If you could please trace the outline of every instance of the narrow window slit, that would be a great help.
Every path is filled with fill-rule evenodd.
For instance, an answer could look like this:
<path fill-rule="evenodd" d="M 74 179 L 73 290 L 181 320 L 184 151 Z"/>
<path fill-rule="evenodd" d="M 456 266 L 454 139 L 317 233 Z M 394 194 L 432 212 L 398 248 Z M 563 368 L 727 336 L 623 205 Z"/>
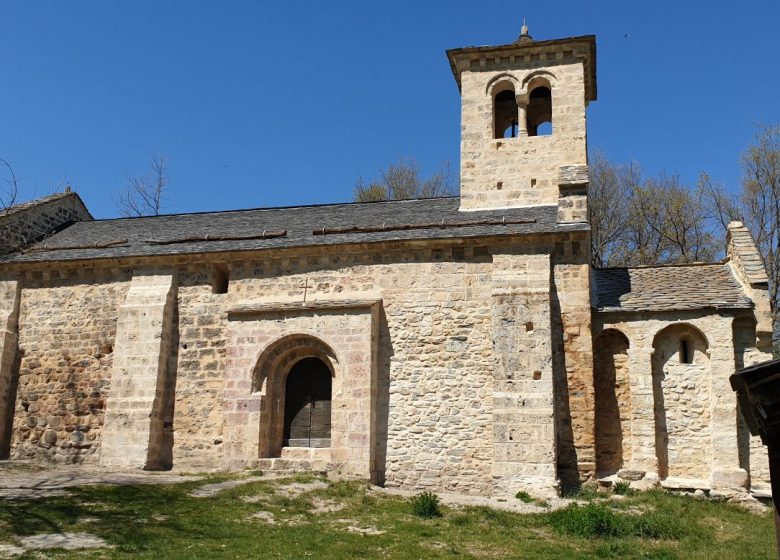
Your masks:
<path fill-rule="evenodd" d="M 690 342 L 686 339 L 680 339 L 680 351 L 679 353 L 680 363 L 685 364 L 693 364 L 693 358 L 690 346 Z"/>
<path fill-rule="evenodd" d="M 229 284 L 229 270 L 226 264 L 222 263 L 217 263 L 212 265 L 212 293 L 217 294 L 225 294 L 228 292 Z"/>

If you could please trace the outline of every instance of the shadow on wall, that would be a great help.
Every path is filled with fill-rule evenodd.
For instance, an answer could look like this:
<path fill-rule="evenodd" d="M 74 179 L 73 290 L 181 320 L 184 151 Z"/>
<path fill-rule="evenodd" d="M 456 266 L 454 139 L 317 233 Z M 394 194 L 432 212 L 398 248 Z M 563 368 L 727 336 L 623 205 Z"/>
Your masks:
<path fill-rule="evenodd" d="M 631 438 L 625 436 L 624 431 L 630 428 L 631 407 L 628 364 L 628 355 L 629 341 L 623 333 L 615 329 L 607 329 L 599 334 L 594 340 L 595 429 L 596 461 L 596 471 L 599 478 L 616 474 L 630 459 L 630 447 L 626 444 Z"/>
<path fill-rule="evenodd" d="M 169 339 L 166 343 L 169 351 L 164 359 L 164 373 L 158 381 L 157 391 L 152 408 L 149 442 L 145 470 L 170 470 L 173 466 L 174 429 L 173 425 L 176 389 L 176 373 L 178 369 L 179 330 L 179 319 L 178 306 L 173 304 L 170 325 L 162 332 L 168 332 Z"/>
<path fill-rule="evenodd" d="M 14 415 L 18 390 L 20 373 L 20 369 L 23 353 L 18 347 L 17 342 L 14 352 L 14 360 L 10 376 L 8 392 L 5 408 L 5 417 L 0 420 L 4 425 L 3 436 L 0 442 L 0 460 L 5 460 L 10 458 L 10 452 L 13 428 Z"/>
<path fill-rule="evenodd" d="M 554 404 L 554 416 L 557 440 L 557 473 L 563 489 L 575 488 L 580 486 L 580 476 L 577 451 L 575 446 L 569 395 L 569 385 L 566 369 L 562 322 L 560 304 L 557 289 L 552 289 L 550 293 L 552 317 L 551 325 L 552 341 L 552 357 Z"/>
<path fill-rule="evenodd" d="M 372 431 L 376 439 L 374 445 L 375 459 L 373 468 L 376 479 L 373 483 L 383 486 L 386 478 L 386 464 L 389 429 L 389 408 L 390 366 L 394 351 L 388 324 L 383 305 L 380 306 L 378 335 L 379 339 L 378 347 L 377 374 L 376 416 L 374 429 Z"/>
<path fill-rule="evenodd" d="M 757 323 L 754 317 L 741 317 L 734 319 L 732 326 L 732 333 L 735 356 L 735 371 L 740 371 L 746 367 L 745 355 L 748 350 L 756 347 L 756 334 Z M 738 402 L 737 419 L 737 433 L 739 464 L 746 472 L 750 473 L 750 434 L 749 429 L 741 411 Z"/>

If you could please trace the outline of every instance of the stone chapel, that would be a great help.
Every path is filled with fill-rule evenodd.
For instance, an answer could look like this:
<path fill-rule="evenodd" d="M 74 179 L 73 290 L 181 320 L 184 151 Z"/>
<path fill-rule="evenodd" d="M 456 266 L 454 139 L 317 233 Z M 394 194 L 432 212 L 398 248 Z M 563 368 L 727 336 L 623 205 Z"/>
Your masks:
<path fill-rule="evenodd" d="M 749 231 L 737 221 L 729 225 L 725 261 L 677 266 L 595 269 L 590 266 L 586 109 L 597 97 L 595 36 L 534 41 L 525 28 L 516 43 L 452 49 L 446 52 L 462 101 L 460 197 L 369 203 L 352 203 L 94 220 L 77 194 L 65 192 L 10 209 L 2 218 L 5 251 L 0 260 L 0 314 L 4 328 L 0 344 L 0 457 L 124 469 L 207 469 L 320 470 L 394 487 L 509 496 L 520 490 L 542 493 L 597 478 L 618 477 L 638 485 L 767 492 L 768 470 L 765 451 L 744 425 L 727 378 L 734 370 L 771 358 L 771 329 L 766 274 Z"/>

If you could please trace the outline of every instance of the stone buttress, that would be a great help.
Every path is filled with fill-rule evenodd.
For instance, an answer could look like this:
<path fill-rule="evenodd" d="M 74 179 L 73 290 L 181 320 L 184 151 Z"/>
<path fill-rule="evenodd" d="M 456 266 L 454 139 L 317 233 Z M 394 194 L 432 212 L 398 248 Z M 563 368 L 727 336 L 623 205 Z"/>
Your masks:
<path fill-rule="evenodd" d="M 170 467 L 170 450 L 165 449 L 166 429 L 164 415 L 169 384 L 167 377 L 176 297 L 175 277 L 171 274 L 157 274 L 136 271 L 125 300 L 119 310 L 115 344 L 110 396 L 107 400 L 100 464 L 108 467 L 153 469 Z"/>

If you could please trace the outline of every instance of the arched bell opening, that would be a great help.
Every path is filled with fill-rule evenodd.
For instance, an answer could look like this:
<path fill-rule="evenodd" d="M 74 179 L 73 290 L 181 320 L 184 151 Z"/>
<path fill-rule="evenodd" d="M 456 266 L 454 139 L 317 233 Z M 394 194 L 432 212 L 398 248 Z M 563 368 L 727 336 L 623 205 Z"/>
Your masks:
<path fill-rule="evenodd" d="M 553 131 L 552 120 L 552 93 L 548 84 L 540 81 L 542 85 L 535 86 L 530 92 L 528 105 L 526 110 L 527 128 L 528 136 L 543 136 L 552 135 Z"/>
<path fill-rule="evenodd" d="M 493 113 L 494 139 L 513 138 L 517 137 L 519 133 L 518 108 L 515 92 L 510 83 L 500 84 L 500 90 L 494 94 L 493 105 Z"/>

